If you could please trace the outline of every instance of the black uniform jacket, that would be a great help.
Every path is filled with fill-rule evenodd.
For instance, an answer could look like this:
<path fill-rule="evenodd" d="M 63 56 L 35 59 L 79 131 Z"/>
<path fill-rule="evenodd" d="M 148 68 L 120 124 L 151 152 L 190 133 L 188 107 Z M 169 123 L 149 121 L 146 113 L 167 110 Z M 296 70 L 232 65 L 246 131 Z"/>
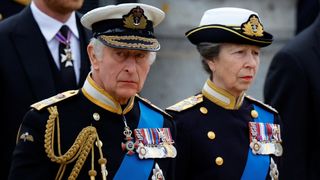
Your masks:
<path fill-rule="evenodd" d="M 43 179 L 54 179 L 59 169 L 59 164 L 51 161 L 48 157 L 44 147 L 45 137 L 45 131 L 49 129 L 53 124 L 48 123 L 50 113 L 46 108 L 56 106 L 59 114 L 59 125 L 56 124 L 55 126 L 56 134 L 59 126 L 60 132 L 60 142 L 55 139 L 54 144 L 55 152 L 56 156 L 59 156 L 57 149 L 60 144 L 62 154 L 66 153 L 75 141 L 80 132 L 86 127 L 91 126 L 95 128 L 102 143 L 102 155 L 107 159 L 106 168 L 108 172 L 107 179 L 112 179 L 117 171 L 125 155 L 126 151 L 122 151 L 121 143 L 125 142 L 123 133 L 124 129 L 124 123 L 121 115 L 107 110 L 94 103 L 83 95 L 82 91 L 71 91 L 63 93 L 64 97 L 60 94 L 55 97 L 65 99 L 58 102 L 52 103 L 52 100 L 42 101 L 43 106 L 38 104 L 38 109 L 32 109 L 26 114 L 19 133 L 18 143 L 14 151 L 12 165 L 9 179 Z M 168 114 L 160 111 L 149 103 L 136 96 L 131 110 L 125 114 L 127 124 L 132 131 L 137 127 L 139 121 L 140 111 L 138 102 L 141 102 L 150 108 L 162 113 L 164 117 L 163 127 L 169 127 L 174 134 L 173 123 Z M 90 152 L 81 169 L 77 179 L 89 179 L 88 171 L 92 168 L 91 163 L 92 156 L 94 156 L 94 168 L 97 172 L 96 179 L 101 179 L 100 166 L 98 162 L 100 155 L 98 148 L 94 144 L 94 155 Z M 161 158 L 155 159 L 167 180 L 172 178 L 173 158 Z M 66 166 L 66 170 L 62 179 L 66 179 L 69 175 L 78 157 Z M 133 156 L 137 156 L 136 152 Z M 151 171 L 150 177 L 153 175 Z"/>
<path fill-rule="evenodd" d="M 53 73 L 50 67 L 50 62 L 54 62 L 46 42 L 32 14 L 29 6 L 19 13 L 0 22 L 0 80 L 2 84 L 0 90 L 2 107 L 0 111 L 3 127 L 7 127 L 1 130 L 2 143 L 5 145 L 1 154 L 1 160 L 4 166 L 4 170 L 6 173 L 9 169 L 12 152 L 15 144 L 16 134 L 24 115 L 28 110 L 31 104 L 59 93 L 58 88 L 54 81 Z M 81 87 L 90 69 L 90 62 L 86 52 L 86 47 L 91 36 L 80 23 L 79 15 L 77 15 L 77 24 L 79 32 L 81 51 L 81 65 L 79 87 Z"/>
<path fill-rule="evenodd" d="M 288 151 L 284 151 L 283 157 L 285 165 L 282 174 L 284 178 L 289 180 L 300 179 L 316 180 L 320 179 L 320 154 L 318 148 L 320 144 L 320 115 L 319 111 L 320 105 L 320 70 L 320 16 L 318 16 L 314 23 L 300 33 L 279 51 L 272 60 L 265 82 L 264 92 L 265 102 L 273 106 L 278 110 L 284 125 L 283 133 L 284 147 Z"/>
<path fill-rule="evenodd" d="M 243 173 L 246 165 L 248 151 L 251 151 L 249 144 L 249 127 L 248 123 L 253 121 L 252 112 L 254 104 L 274 114 L 275 119 L 274 123 L 279 124 L 279 119 L 275 110 L 252 98 L 247 97 L 243 97 L 242 102 L 238 102 L 231 100 L 231 104 L 226 105 L 214 98 L 215 103 L 209 99 L 206 91 L 206 95 L 200 94 L 193 96 L 178 103 L 166 109 L 173 117 L 177 127 L 177 136 L 176 143 L 178 152 L 176 162 L 176 180 L 191 179 L 210 179 L 237 180 L 241 179 Z M 271 156 L 279 168 L 279 157 Z M 267 179 L 270 179 L 268 170 Z"/>

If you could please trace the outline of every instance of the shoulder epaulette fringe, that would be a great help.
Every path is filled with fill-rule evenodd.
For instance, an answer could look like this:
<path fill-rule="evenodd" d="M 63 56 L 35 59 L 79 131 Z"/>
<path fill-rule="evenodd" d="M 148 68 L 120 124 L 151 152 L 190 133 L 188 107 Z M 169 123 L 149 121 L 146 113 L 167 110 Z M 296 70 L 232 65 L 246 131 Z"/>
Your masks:
<path fill-rule="evenodd" d="M 246 95 L 245 97 L 250 100 L 255 102 L 268 109 L 277 114 L 278 114 L 278 111 L 271 106 L 264 103 L 250 96 Z"/>
<path fill-rule="evenodd" d="M 168 110 L 173 111 L 180 112 L 184 110 L 188 109 L 196 105 L 197 104 L 201 103 L 203 100 L 203 94 L 198 94 L 200 95 L 192 96 L 177 103 L 165 109 Z"/>
<path fill-rule="evenodd" d="M 137 95 L 135 96 L 141 100 L 155 109 L 166 115 L 170 117 L 172 117 L 172 116 L 160 108 L 153 104 L 147 99 L 142 97 L 137 94 Z"/>
<path fill-rule="evenodd" d="M 66 99 L 76 95 L 78 94 L 79 90 L 71 90 L 63 92 L 51 97 L 38 102 L 31 105 L 31 107 L 37 109 L 35 110 L 40 110 L 51 105 Z"/>

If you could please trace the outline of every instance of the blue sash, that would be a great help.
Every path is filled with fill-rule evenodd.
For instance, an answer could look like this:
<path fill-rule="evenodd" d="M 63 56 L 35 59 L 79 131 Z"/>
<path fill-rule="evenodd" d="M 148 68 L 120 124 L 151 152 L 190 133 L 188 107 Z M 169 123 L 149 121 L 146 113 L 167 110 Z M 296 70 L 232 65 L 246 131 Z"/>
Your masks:
<path fill-rule="evenodd" d="M 154 159 L 142 159 L 144 160 L 139 159 L 137 155 L 135 154 L 130 156 L 126 154 L 114 178 L 114 180 L 125 180 L 130 179 L 143 180 L 147 180 L 149 177 L 154 163 Z M 159 128 L 163 127 L 163 116 L 159 113 L 155 111 L 154 111 L 143 104 L 143 103 L 139 102 L 140 112 L 140 117 L 139 121 L 138 128 Z"/>
<path fill-rule="evenodd" d="M 246 164 L 245 169 L 242 175 L 241 180 L 265 180 L 267 176 L 268 171 L 270 162 L 270 157 L 267 155 L 254 155 L 250 147 L 249 149 L 248 156 Z M 274 122 L 274 118 L 273 114 L 255 105 L 253 105 L 255 110 L 258 112 L 258 117 L 254 119 L 256 121 L 254 122 L 268 123 L 272 123 Z"/>

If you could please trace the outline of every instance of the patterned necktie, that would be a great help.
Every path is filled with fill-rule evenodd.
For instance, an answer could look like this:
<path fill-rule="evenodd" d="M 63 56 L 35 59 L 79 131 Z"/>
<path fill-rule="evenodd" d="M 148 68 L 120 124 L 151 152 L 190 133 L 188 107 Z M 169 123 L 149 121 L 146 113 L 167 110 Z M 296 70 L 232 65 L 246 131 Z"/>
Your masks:
<path fill-rule="evenodd" d="M 63 25 L 60 30 L 57 34 L 56 37 L 59 42 L 59 52 L 60 72 L 62 84 L 62 89 L 65 90 L 76 89 L 77 87 L 76 79 L 73 65 L 72 52 L 71 54 L 70 41 L 71 32 L 69 29 L 66 25 Z"/>

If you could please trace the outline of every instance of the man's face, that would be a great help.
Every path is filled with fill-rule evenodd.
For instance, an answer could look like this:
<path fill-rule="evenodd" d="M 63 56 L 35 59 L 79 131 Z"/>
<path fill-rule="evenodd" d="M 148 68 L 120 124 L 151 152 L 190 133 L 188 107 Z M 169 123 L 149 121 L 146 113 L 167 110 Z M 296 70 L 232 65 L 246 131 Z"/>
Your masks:
<path fill-rule="evenodd" d="M 47 7 L 55 12 L 58 12 L 62 14 L 69 13 L 73 11 L 78 10 L 82 7 L 84 0 L 43 0 L 44 4 L 46 4 Z"/>
<path fill-rule="evenodd" d="M 129 98 L 133 96 L 137 93 L 141 91 L 145 81 L 151 65 L 150 60 L 151 53 L 147 51 L 137 50 L 120 49 L 116 48 L 106 47 L 103 50 L 103 55 L 101 59 L 96 61 L 92 61 L 93 73 L 93 77 L 96 83 L 106 91 L 110 95 L 121 104 L 125 104 Z"/>

